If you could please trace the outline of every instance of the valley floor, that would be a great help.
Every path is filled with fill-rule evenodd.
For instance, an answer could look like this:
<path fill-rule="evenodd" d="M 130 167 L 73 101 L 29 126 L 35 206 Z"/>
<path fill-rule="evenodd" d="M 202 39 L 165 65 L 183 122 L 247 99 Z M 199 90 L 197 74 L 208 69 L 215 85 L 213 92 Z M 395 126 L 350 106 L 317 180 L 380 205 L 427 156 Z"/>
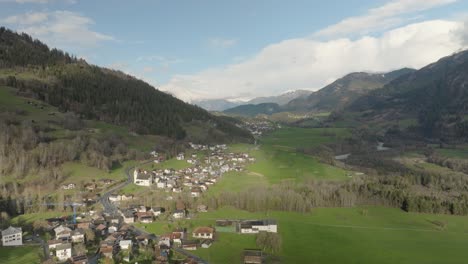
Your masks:
<path fill-rule="evenodd" d="M 178 226 L 214 225 L 216 219 L 236 219 L 273 218 L 278 221 L 279 232 L 282 238 L 282 250 L 278 255 L 282 263 L 406 263 L 410 264 L 419 263 L 464 263 L 468 257 L 468 253 L 465 249 L 468 242 L 468 217 L 410 213 L 406 213 L 398 209 L 379 207 L 359 207 L 357 208 L 318 208 L 307 214 L 283 212 L 253 213 L 231 208 L 224 208 L 216 211 L 200 214 L 196 219 L 170 223 L 157 222 L 139 226 L 146 227 L 146 231 L 161 234 L 168 232 Z M 243 249 L 256 247 L 254 235 L 218 232 L 216 241 L 210 249 L 199 249 L 194 253 L 212 263 L 239 263 Z"/>

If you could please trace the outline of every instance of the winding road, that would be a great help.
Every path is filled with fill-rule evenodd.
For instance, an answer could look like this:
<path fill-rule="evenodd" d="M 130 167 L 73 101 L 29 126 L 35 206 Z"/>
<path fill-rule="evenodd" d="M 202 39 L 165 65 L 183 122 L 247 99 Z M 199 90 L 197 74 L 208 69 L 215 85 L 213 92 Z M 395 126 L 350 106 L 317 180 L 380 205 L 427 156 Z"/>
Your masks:
<path fill-rule="evenodd" d="M 113 187 L 104 193 L 101 197 L 99 201 L 103 205 L 105 213 L 112 215 L 118 212 L 118 208 L 114 204 L 109 201 L 109 198 L 111 194 L 116 192 L 121 189 L 133 182 L 133 178 L 131 172 L 137 166 L 135 166 L 124 169 L 125 173 L 127 177 L 127 180 Z M 195 259 L 199 263 L 204 264 L 208 264 L 208 262 L 180 248 L 175 248 L 174 246 L 173 250 L 188 257 Z M 149 233 L 139 228 L 132 226 L 131 228 L 134 234 L 138 236 L 144 234 L 148 236 L 151 240 L 157 240 L 157 236 L 155 234 Z M 148 161 L 139 165 L 149 164 L 153 161 Z"/>

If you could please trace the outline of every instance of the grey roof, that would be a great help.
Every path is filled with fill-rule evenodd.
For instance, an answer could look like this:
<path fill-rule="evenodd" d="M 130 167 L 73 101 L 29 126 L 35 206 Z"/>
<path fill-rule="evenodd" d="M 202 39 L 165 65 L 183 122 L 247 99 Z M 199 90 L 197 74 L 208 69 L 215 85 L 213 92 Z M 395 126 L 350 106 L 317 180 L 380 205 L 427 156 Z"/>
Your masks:
<path fill-rule="evenodd" d="M 15 234 L 22 233 L 22 231 L 21 227 L 17 228 L 11 226 L 6 229 L 2 231 L 2 236 L 12 235 Z"/>
<path fill-rule="evenodd" d="M 72 245 L 69 243 L 64 243 L 66 244 L 61 244 L 56 247 L 56 250 L 58 250 L 71 249 Z"/>
<path fill-rule="evenodd" d="M 151 175 L 150 173 L 144 174 L 145 173 L 140 173 L 138 174 L 136 179 L 142 180 L 146 180 L 150 179 Z"/>

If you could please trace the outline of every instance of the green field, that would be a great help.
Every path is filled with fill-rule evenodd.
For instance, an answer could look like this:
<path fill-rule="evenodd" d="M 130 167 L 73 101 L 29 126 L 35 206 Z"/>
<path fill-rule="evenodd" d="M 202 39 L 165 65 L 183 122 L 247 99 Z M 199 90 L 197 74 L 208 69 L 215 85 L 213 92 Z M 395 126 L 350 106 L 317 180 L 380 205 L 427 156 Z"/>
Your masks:
<path fill-rule="evenodd" d="M 46 211 L 48 212 L 33 213 L 20 215 L 11 219 L 11 224 L 15 225 L 28 224 L 32 224 L 34 221 L 39 220 L 44 220 L 50 218 L 67 216 L 71 216 L 73 212 L 62 212 Z"/>
<path fill-rule="evenodd" d="M 454 149 L 443 148 L 435 150 L 438 151 L 436 152 L 446 157 L 451 158 L 468 159 L 468 149 Z"/>
<path fill-rule="evenodd" d="M 350 136 L 349 130 L 345 128 L 298 128 L 288 127 L 277 130 L 273 132 L 267 136 L 261 139 L 261 144 L 270 146 L 279 147 L 286 149 L 307 148 L 317 146 L 321 144 L 326 143 L 333 142 Z"/>
<path fill-rule="evenodd" d="M 213 225 L 216 219 L 232 218 L 236 219 L 259 218 L 273 218 L 278 220 L 283 247 L 279 255 L 283 263 L 372 263 L 390 264 L 439 263 L 443 264 L 458 263 L 466 263 L 468 252 L 465 248 L 468 244 L 468 217 L 407 213 L 398 209 L 378 207 L 362 207 L 358 208 L 319 208 L 308 214 L 304 214 L 285 212 L 251 213 L 230 208 L 225 208 L 217 211 L 200 214 L 198 219 L 182 221 L 180 225 L 190 229 L 200 225 Z M 198 249 L 195 253 L 212 263 L 219 263 L 223 264 L 238 263 L 243 249 L 255 247 L 255 235 L 242 235 L 227 233 L 220 233 L 216 242 L 210 249 Z M 178 225 L 177 223 L 170 224 L 160 223 L 146 224 L 148 231 L 158 234 L 167 232 Z"/>
<path fill-rule="evenodd" d="M 222 192 L 229 191 L 237 192 L 245 190 L 250 187 L 259 186 L 263 186 L 268 184 L 267 178 L 263 175 L 257 173 L 249 172 L 228 172 L 223 175 L 221 180 L 213 186 L 209 188 L 208 194 L 218 194 Z"/>
<path fill-rule="evenodd" d="M 123 172 L 123 166 L 115 169 L 110 172 L 103 171 L 97 168 L 88 166 L 81 163 L 73 162 L 69 162 L 62 164 L 64 173 L 69 176 L 64 183 L 77 183 L 82 181 L 85 182 L 90 182 L 93 180 L 108 179 L 112 179 L 118 181 L 126 179 L 125 174 Z"/>
<path fill-rule="evenodd" d="M 193 165 L 189 163 L 185 160 L 178 160 L 175 158 L 156 164 L 157 163 L 151 163 L 141 167 L 143 169 L 153 170 L 154 169 L 173 169 L 177 170 L 189 168 L 193 166 Z"/>
<path fill-rule="evenodd" d="M 318 162 L 315 158 L 288 150 L 284 150 L 276 147 L 262 146 L 260 150 L 252 154 L 256 157 L 256 162 L 248 167 L 248 170 L 264 176 L 272 183 L 277 183 L 283 180 L 294 180 L 300 182 L 309 179 L 347 179 L 345 170 Z"/>
<path fill-rule="evenodd" d="M 39 247 L 25 246 L 20 247 L 0 247 L 0 263 L 5 264 L 10 264 L 29 263 L 27 264 L 41 263 L 40 256 L 40 252 L 41 252 Z"/>

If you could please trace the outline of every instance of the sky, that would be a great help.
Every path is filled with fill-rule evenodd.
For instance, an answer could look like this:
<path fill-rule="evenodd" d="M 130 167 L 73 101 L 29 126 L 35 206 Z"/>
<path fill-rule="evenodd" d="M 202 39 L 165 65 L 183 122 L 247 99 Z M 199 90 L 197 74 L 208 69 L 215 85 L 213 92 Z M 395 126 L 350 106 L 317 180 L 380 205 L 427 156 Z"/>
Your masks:
<path fill-rule="evenodd" d="M 204 99 L 248 100 L 255 97 L 277 95 L 288 91 L 301 89 L 316 90 L 349 73 L 358 71 L 375 72 L 385 72 L 405 67 L 420 68 L 443 57 L 468 47 L 468 1 L 458 0 L 346 0 L 341 1 L 285 0 L 134 0 L 0 0 L 0 25 L 10 28 L 19 32 L 25 32 L 53 47 L 59 48 L 97 65 L 122 71 L 144 80 L 156 87 L 188 102 Z"/>

